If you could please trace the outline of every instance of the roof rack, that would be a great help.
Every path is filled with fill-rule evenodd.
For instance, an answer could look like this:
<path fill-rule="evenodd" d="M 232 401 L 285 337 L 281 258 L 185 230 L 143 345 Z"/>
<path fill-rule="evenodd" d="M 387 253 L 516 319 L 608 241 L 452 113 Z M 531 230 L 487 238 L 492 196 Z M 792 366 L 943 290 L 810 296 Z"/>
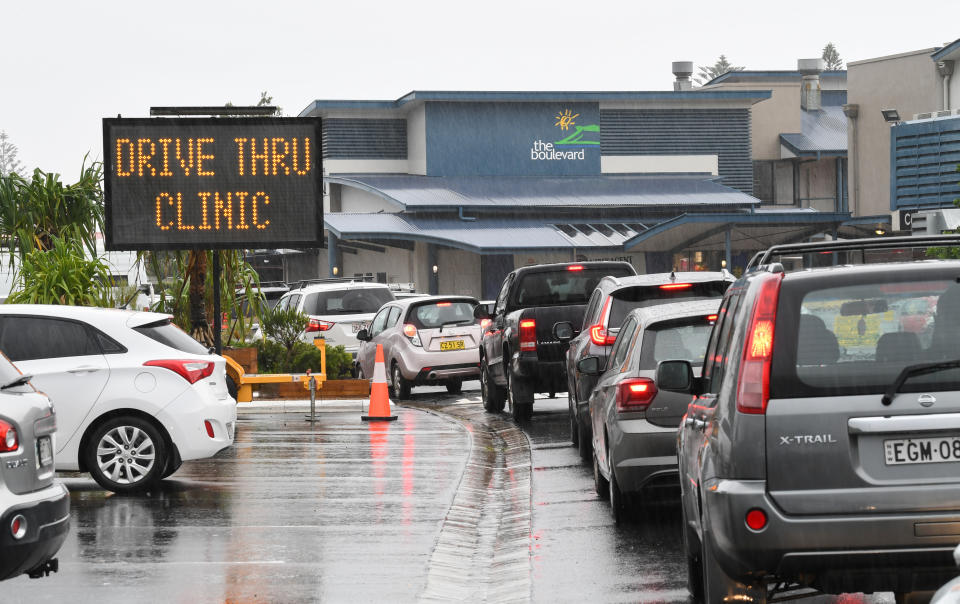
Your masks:
<path fill-rule="evenodd" d="M 293 289 L 297 289 L 302 288 L 306 285 L 325 283 L 340 283 L 361 282 L 365 282 L 361 279 L 346 277 L 331 277 L 329 278 L 303 279 L 296 282 L 296 285 L 292 286 Z"/>
<path fill-rule="evenodd" d="M 960 234 L 946 234 L 942 235 L 910 236 L 856 239 L 776 245 L 754 255 L 746 266 L 745 273 L 767 264 L 772 256 L 782 256 L 786 254 L 851 251 L 886 250 L 908 248 L 926 248 L 940 246 L 960 245 Z"/>

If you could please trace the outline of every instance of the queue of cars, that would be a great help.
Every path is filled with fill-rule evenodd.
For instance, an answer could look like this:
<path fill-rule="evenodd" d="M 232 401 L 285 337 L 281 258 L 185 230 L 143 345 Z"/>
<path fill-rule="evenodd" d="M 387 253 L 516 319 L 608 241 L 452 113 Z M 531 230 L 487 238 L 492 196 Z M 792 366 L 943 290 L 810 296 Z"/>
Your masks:
<path fill-rule="evenodd" d="M 596 489 L 619 521 L 631 499 L 644 498 L 646 489 L 667 484 L 680 487 L 689 590 L 698 602 L 765 601 L 806 588 L 829 593 L 893 591 L 899 603 L 918 591 L 933 590 L 957 574 L 951 554 L 960 539 L 960 367 L 956 346 L 960 330 L 960 261 L 949 260 L 894 261 L 884 250 L 960 244 L 960 238 L 911 238 L 782 245 L 755 259 L 738 281 L 721 274 L 716 288 L 700 299 L 660 299 L 625 312 L 619 325 L 603 298 L 632 277 L 600 280 L 577 334 L 572 321 L 559 321 L 553 329 L 556 340 L 572 343 L 567 351 L 572 439 L 582 446 L 586 432 L 577 423 L 588 419 Z M 776 257 L 809 260 L 814 266 L 788 274 Z M 879 256 L 879 264 L 845 264 L 869 254 Z M 585 415 L 578 413 L 586 396 Z"/>

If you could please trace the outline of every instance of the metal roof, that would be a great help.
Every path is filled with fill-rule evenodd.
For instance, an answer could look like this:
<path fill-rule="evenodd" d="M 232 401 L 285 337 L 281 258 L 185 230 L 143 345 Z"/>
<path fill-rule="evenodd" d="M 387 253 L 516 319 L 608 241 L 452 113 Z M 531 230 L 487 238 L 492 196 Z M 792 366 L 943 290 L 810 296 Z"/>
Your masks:
<path fill-rule="evenodd" d="M 960 39 L 958 39 L 953 42 L 944 46 L 944 47 L 931 54 L 931 59 L 934 61 L 938 61 L 946 59 L 960 49 Z"/>
<path fill-rule="evenodd" d="M 716 182 L 712 177 L 694 176 L 607 175 L 566 177 L 485 177 L 481 176 L 439 177 L 411 175 L 352 175 L 325 176 L 325 182 L 357 188 L 378 196 L 406 210 L 475 208 L 498 209 L 512 209 L 521 206 L 535 206 L 539 208 L 589 207 L 594 208 L 623 208 L 671 206 L 723 207 L 728 208 L 749 207 L 760 203 L 756 198 Z"/>
<path fill-rule="evenodd" d="M 727 81 L 734 82 L 739 80 L 754 79 L 772 79 L 799 80 L 803 75 L 800 71 L 792 70 L 782 70 L 760 71 L 739 70 L 737 71 L 729 71 L 716 77 L 703 85 L 705 87 Z M 846 78 L 847 74 L 847 70 L 825 70 L 820 73 L 820 77 L 835 78 Z"/>
<path fill-rule="evenodd" d="M 802 115 L 801 133 L 785 133 L 780 135 L 780 142 L 796 155 L 824 154 L 845 156 L 847 152 L 847 118 L 840 106 L 825 106 L 821 109 L 814 111 L 804 111 Z"/>
<path fill-rule="evenodd" d="M 384 100 L 315 100 L 300 112 L 299 117 L 316 115 L 328 110 L 358 109 L 362 110 L 399 109 L 411 103 L 434 101 L 459 102 L 552 102 L 663 101 L 735 100 L 748 101 L 752 104 L 770 98 L 772 94 L 769 90 L 718 90 L 704 91 L 695 90 L 691 91 L 598 91 L 594 92 L 580 91 L 413 91 L 394 101 Z"/>
<path fill-rule="evenodd" d="M 759 210 L 749 214 L 685 214 L 658 224 L 625 243 L 624 249 L 628 251 L 679 251 L 691 248 L 706 251 L 721 251 L 725 249 L 727 230 L 731 233 L 731 248 L 733 252 L 761 249 L 777 244 L 802 241 L 816 234 L 835 229 L 843 235 L 857 237 L 873 230 L 877 225 L 889 225 L 890 215 L 865 216 L 853 218 L 847 213 L 804 211 L 783 212 Z"/>
<path fill-rule="evenodd" d="M 440 244 L 478 253 L 507 250 L 547 250 L 581 248 L 622 249 L 623 243 L 655 223 L 596 221 L 585 220 L 574 224 L 566 220 L 553 220 L 549 218 L 484 218 L 476 220 L 427 217 L 406 214 L 328 213 L 324 217 L 327 229 L 342 240 L 414 240 Z"/>

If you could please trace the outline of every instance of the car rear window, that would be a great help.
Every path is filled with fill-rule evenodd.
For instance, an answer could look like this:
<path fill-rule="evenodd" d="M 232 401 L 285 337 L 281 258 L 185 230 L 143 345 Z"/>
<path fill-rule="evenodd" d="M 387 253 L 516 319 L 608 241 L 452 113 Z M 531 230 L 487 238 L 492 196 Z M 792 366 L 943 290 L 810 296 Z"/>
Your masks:
<path fill-rule="evenodd" d="M 604 276 L 624 277 L 634 275 L 627 267 L 609 267 L 585 268 L 581 270 L 568 270 L 564 268 L 548 271 L 526 273 L 520 279 L 513 298 L 513 307 L 522 307 L 562 305 L 585 305 L 596 286 Z"/>
<path fill-rule="evenodd" d="M 466 300 L 458 300 L 456 301 L 438 301 L 414 305 L 409 309 L 406 322 L 411 323 L 419 329 L 431 329 L 454 323 L 463 324 L 471 324 L 475 322 L 473 311 L 477 303 Z"/>
<path fill-rule="evenodd" d="M 694 317 L 657 323 L 647 328 L 643 335 L 640 359 L 640 370 L 656 369 L 658 363 L 668 360 L 686 360 L 696 366 L 702 366 L 706 352 L 707 345 L 714 322 L 704 317 Z"/>
<path fill-rule="evenodd" d="M 208 349 L 178 327 L 169 320 L 165 320 L 133 328 L 134 330 L 155 341 L 180 351 L 192 354 L 204 355 L 208 354 Z"/>
<path fill-rule="evenodd" d="M 371 314 L 376 313 L 382 305 L 395 299 L 391 291 L 387 287 L 379 288 L 362 288 L 326 291 L 307 294 L 302 312 L 308 315 L 332 315 Z"/>
<path fill-rule="evenodd" d="M 650 286 L 637 286 L 625 287 L 611 292 L 612 301 L 608 325 L 612 328 L 620 326 L 629 312 L 634 309 L 677 301 L 720 299 L 731 284 L 729 281 L 718 280 L 692 284 L 685 288 L 664 288 L 660 285 Z"/>
<path fill-rule="evenodd" d="M 957 344 L 960 339 L 960 286 L 955 279 L 893 280 L 896 276 L 888 274 L 877 278 L 872 282 L 857 282 L 806 291 L 794 301 L 782 291 L 776 326 L 771 396 L 779 398 L 884 392 L 904 367 L 915 364 L 957 359 L 960 355 Z M 907 392 L 960 389 L 960 369 L 949 369 L 909 378 L 900 391 Z"/>

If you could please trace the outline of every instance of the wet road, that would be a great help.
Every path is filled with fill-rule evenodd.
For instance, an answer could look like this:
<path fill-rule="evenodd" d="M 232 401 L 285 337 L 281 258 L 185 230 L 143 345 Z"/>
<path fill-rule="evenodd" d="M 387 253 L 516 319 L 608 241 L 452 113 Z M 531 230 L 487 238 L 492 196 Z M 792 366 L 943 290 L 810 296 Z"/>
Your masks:
<path fill-rule="evenodd" d="M 491 602 L 688 602 L 677 507 L 679 490 L 663 494 L 619 527 L 613 524 L 607 503 L 595 496 L 590 466 L 582 463 L 569 441 L 566 398 L 537 399 L 532 422 L 518 428 L 506 413 L 495 416 L 482 411 L 475 381 L 460 395 L 420 388 L 395 423 L 363 424 L 357 409 L 325 408 L 312 429 L 300 413 L 241 415 L 234 447 L 209 460 L 187 463 L 155 492 L 136 496 L 109 496 L 87 477 L 66 478 L 72 501 L 72 530 L 60 554 L 61 572 L 46 579 L 32 581 L 24 577 L 3 583 L 2 602 L 328 602 L 486 601 Z M 892 598 L 855 596 L 809 598 L 804 602 L 892 602 Z"/>

